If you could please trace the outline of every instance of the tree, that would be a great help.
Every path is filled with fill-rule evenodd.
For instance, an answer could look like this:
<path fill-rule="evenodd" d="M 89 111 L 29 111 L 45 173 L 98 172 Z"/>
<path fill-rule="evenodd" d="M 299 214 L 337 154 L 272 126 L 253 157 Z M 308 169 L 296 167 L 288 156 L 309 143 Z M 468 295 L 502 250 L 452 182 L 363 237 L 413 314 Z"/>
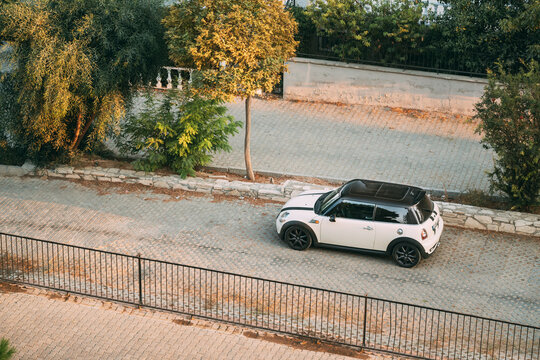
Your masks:
<path fill-rule="evenodd" d="M 161 0 L 34 0 L 9 3 L 0 8 L 0 33 L 12 48 L 12 61 L 16 64 L 11 74 L 20 109 L 18 120 L 20 132 L 31 153 L 50 151 L 55 154 L 75 151 L 84 145 L 89 146 L 93 143 L 104 138 L 109 127 L 123 115 L 133 86 L 145 83 L 155 74 L 166 57 L 161 20 L 164 11 Z"/>
<path fill-rule="evenodd" d="M 164 21 L 170 57 L 178 65 L 195 67 L 200 73 L 195 91 L 213 97 L 230 100 L 237 96 L 245 100 L 246 119 L 244 151 L 247 175 L 250 180 L 255 179 L 251 164 L 250 147 L 251 116 L 250 111 L 251 99 L 259 90 L 270 91 L 279 80 L 280 73 L 286 70 L 285 61 L 293 56 L 297 43 L 294 38 L 297 28 L 296 24 L 290 13 L 285 10 L 281 0 L 185 0 L 174 4 Z"/>
<path fill-rule="evenodd" d="M 307 7 L 307 13 L 316 25 L 319 35 L 326 37 L 331 45 L 333 53 L 343 59 L 353 59 L 358 58 L 389 62 L 389 63 L 403 61 L 410 52 L 421 44 L 427 30 L 422 18 L 422 3 L 408 0 L 379 1 L 365 0 L 315 0 Z"/>
<path fill-rule="evenodd" d="M 233 117 L 225 115 L 226 109 L 219 100 L 205 99 L 185 93 L 169 91 L 162 102 L 156 102 L 152 94 L 147 94 L 145 103 L 141 112 L 136 114 L 130 114 L 122 126 L 122 130 L 118 141 L 121 149 L 126 152 L 133 154 L 143 152 L 143 158 L 133 162 L 136 169 L 146 171 L 154 171 L 162 167 L 167 166 L 183 177 L 195 175 L 194 167 L 207 164 L 211 159 L 211 153 L 221 150 L 229 151 L 228 136 L 236 133 L 241 122 L 234 121 Z"/>
<path fill-rule="evenodd" d="M 540 6 L 536 0 L 443 0 L 448 6 L 443 15 L 434 22 L 433 31 L 440 31 L 442 36 L 440 48 L 464 65 L 470 71 L 483 73 L 497 62 L 516 73 L 521 65 L 520 59 L 527 61 L 534 59 L 539 60 L 540 28 L 539 16 Z"/>
<path fill-rule="evenodd" d="M 489 82 L 480 101 L 476 106 L 477 115 L 475 117 L 481 121 L 476 131 L 483 134 L 482 142 L 486 148 L 491 148 L 498 154 L 494 169 L 490 174 L 492 190 L 499 190 L 506 194 L 515 208 L 525 209 L 538 204 L 540 193 L 540 75 L 538 63 L 533 61 L 514 75 L 504 72 L 501 64 L 497 72 L 488 71 Z"/>
<path fill-rule="evenodd" d="M 15 353 L 15 349 L 9 345 L 9 341 L 6 339 L 2 338 L 1 340 L 0 338 L 0 360 L 10 360 Z"/>

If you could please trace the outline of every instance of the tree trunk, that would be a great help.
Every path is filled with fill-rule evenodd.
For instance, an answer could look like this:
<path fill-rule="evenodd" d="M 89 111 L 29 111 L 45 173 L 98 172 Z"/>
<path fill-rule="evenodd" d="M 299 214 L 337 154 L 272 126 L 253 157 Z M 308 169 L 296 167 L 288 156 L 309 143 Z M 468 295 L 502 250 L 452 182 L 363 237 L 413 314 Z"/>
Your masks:
<path fill-rule="evenodd" d="M 82 122 L 82 113 L 79 113 L 78 117 L 77 118 L 77 122 L 74 137 L 70 146 L 70 150 L 75 150 L 79 142 L 80 133 Z"/>
<path fill-rule="evenodd" d="M 247 176 L 249 180 L 254 181 L 255 178 L 252 167 L 250 153 L 250 143 L 251 121 L 250 107 L 251 105 L 251 96 L 247 96 L 245 101 L 245 105 L 246 115 L 245 113 L 246 121 L 245 134 L 244 151 L 246 168 Z"/>
<path fill-rule="evenodd" d="M 82 140 L 89 129 L 89 128 L 93 122 L 94 118 L 95 118 L 95 114 L 92 114 L 91 118 L 89 119 L 85 125 L 85 126 L 82 131 L 79 135 L 78 139 L 75 145 L 74 149 L 76 149 L 78 148 L 81 141 Z"/>

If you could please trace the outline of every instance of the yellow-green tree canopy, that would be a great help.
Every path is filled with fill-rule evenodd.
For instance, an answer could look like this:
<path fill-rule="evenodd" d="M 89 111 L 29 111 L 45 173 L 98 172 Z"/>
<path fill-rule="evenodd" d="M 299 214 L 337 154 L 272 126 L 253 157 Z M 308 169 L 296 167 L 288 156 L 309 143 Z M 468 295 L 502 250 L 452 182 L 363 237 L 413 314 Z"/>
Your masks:
<path fill-rule="evenodd" d="M 20 112 L 18 119 L 21 123 L 18 128 L 30 149 L 37 152 L 43 147 L 58 152 L 77 149 L 84 139 L 88 143 L 94 140 L 103 138 L 109 125 L 124 113 L 125 102 L 132 86 L 143 82 L 145 77 L 153 76 L 164 59 L 163 30 L 161 23 L 163 12 L 160 0 L 27 0 L 0 5 L 0 35 L 10 44 L 13 69 L 7 76 L 11 77 L 18 100 Z"/>
<path fill-rule="evenodd" d="M 250 131 L 251 127 L 250 108 L 251 97 L 260 90 L 271 91 L 279 79 L 281 73 L 286 70 L 285 61 L 294 55 L 297 43 L 294 38 L 297 31 L 297 24 L 289 12 L 285 10 L 282 0 L 182 0 L 173 6 L 164 21 L 170 57 L 178 65 L 195 67 L 199 71 L 194 91 L 212 97 L 229 100 L 238 96 L 246 100 L 246 127 L 244 152 L 248 179 L 255 180 L 251 164 L 250 151 Z"/>
<path fill-rule="evenodd" d="M 293 56 L 297 45 L 294 36 L 297 31 L 297 25 L 290 13 L 285 10 L 281 0 L 184 0 L 174 5 L 164 20 L 170 56 L 175 63 L 185 66 L 191 66 L 201 71 L 202 85 L 199 89 L 212 96 L 226 98 L 237 96 L 245 97 L 253 95 L 260 89 L 270 92 L 279 80 L 279 74 L 285 70 L 284 62 Z"/>

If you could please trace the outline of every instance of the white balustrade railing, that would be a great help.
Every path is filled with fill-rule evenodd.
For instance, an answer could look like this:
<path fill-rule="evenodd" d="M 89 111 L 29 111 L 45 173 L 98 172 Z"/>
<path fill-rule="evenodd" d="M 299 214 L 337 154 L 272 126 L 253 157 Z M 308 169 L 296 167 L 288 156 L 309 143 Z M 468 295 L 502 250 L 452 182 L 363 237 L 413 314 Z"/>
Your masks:
<path fill-rule="evenodd" d="M 163 67 L 158 73 L 156 80 L 156 84 L 153 88 L 160 89 L 173 89 L 182 90 L 186 82 L 188 86 L 191 85 L 193 78 L 193 73 L 194 69 L 178 67 Z M 162 72 L 164 69 L 166 72 L 166 78 L 162 78 Z M 152 86 L 152 84 L 149 85 Z"/>

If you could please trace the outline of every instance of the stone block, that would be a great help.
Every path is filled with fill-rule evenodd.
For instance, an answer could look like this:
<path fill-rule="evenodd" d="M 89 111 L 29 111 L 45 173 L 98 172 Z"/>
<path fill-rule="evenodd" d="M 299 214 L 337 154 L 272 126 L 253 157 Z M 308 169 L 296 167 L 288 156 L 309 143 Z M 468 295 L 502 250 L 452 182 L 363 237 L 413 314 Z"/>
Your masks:
<path fill-rule="evenodd" d="M 514 224 L 516 227 L 516 229 L 520 227 L 532 225 L 532 221 L 528 221 L 519 219 L 515 221 Z"/>
<path fill-rule="evenodd" d="M 116 183 L 123 183 L 123 180 L 117 177 L 112 177 L 111 180 L 111 182 Z"/>
<path fill-rule="evenodd" d="M 153 181 L 153 186 L 159 188 L 170 189 L 170 185 L 166 182 L 164 181 L 155 181 L 154 183 Z"/>
<path fill-rule="evenodd" d="M 77 174 L 68 174 L 64 176 L 66 177 L 64 178 L 71 179 L 80 179 L 80 176 Z"/>
<path fill-rule="evenodd" d="M 487 209 L 482 209 L 477 213 L 484 215 L 495 215 L 495 212 L 493 210 Z"/>
<path fill-rule="evenodd" d="M 55 169 L 58 174 L 73 174 L 74 167 L 59 167 Z"/>
<path fill-rule="evenodd" d="M 90 173 L 90 175 L 92 175 L 96 177 L 105 177 L 106 175 L 107 174 L 103 171 L 99 170 L 92 170 Z"/>
<path fill-rule="evenodd" d="M 93 181 L 97 179 L 94 176 L 90 175 L 88 175 L 84 174 L 83 176 L 82 174 L 82 179 L 88 181 Z"/>
<path fill-rule="evenodd" d="M 32 161 L 28 160 L 26 160 L 24 164 L 21 167 L 22 169 L 28 173 L 34 172 L 36 170 L 36 166 Z"/>
<path fill-rule="evenodd" d="M 152 186 L 153 183 L 152 180 L 148 179 L 136 179 L 135 182 L 147 186 Z"/>
<path fill-rule="evenodd" d="M 531 226 L 516 226 L 516 232 L 519 233 L 529 234 L 533 234 L 535 233 L 537 229 L 535 227 Z"/>
<path fill-rule="evenodd" d="M 234 196 L 238 197 L 240 196 L 240 192 L 238 190 L 234 189 L 233 190 L 225 192 L 226 194 L 230 196 Z"/>
<path fill-rule="evenodd" d="M 501 223 L 499 226 L 499 231 L 504 232 L 511 233 L 515 233 L 515 227 L 513 224 L 505 223 Z"/>
<path fill-rule="evenodd" d="M 111 182 L 112 182 L 112 179 L 110 177 L 102 176 L 98 176 L 97 179 L 98 181 Z"/>
<path fill-rule="evenodd" d="M 453 225 L 460 226 L 464 226 L 465 222 L 466 221 L 455 218 L 447 218 L 449 219 L 443 218 L 444 221 L 446 225 Z"/>
<path fill-rule="evenodd" d="M 0 176 L 23 176 L 27 174 L 27 171 L 23 169 L 24 168 L 18 166 L 4 165 L 0 165 Z"/>
<path fill-rule="evenodd" d="M 127 176 L 133 176 L 136 172 L 133 170 L 120 169 L 119 171 L 119 175 L 120 174 Z"/>
<path fill-rule="evenodd" d="M 474 215 L 474 219 L 478 220 L 480 223 L 485 224 L 491 224 L 492 222 L 492 218 L 490 216 L 484 215 Z"/>
<path fill-rule="evenodd" d="M 261 196 L 268 197 L 274 197 L 272 196 L 281 197 L 282 195 L 282 194 L 279 190 L 275 189 L 259 189 L 258 192 L 258 196 L 261 197 Z"/>
<path fill-rule="evenodd" d="M 465 222 L 464 226 L 468 228 L 477 229 L 481 229 L 485 230 L 486 228 L 486 226 L 482 224 L 478 221 L 476 220 L 472 217 L 468 217 Z"/>
<path fill-rule="evenodd" d="M 210 188 L 198 188 L 194 191 L 204 193 L 211 193 L 212 191 L 212 189 Z"/>
<path fill-rule="evenodd" d="M 177 190 L 182 190 L 186 191 L 189 190 L 187 184 L 179 183 L 173 183 L 172 185 L 171 183 L 172 189 Z"/>
<path fill-rule="evenodd" d="M 487 224 L 487 230 L 492 231 L 497 231 L 499 230 L 499 226 L 496 224 Z"/>

